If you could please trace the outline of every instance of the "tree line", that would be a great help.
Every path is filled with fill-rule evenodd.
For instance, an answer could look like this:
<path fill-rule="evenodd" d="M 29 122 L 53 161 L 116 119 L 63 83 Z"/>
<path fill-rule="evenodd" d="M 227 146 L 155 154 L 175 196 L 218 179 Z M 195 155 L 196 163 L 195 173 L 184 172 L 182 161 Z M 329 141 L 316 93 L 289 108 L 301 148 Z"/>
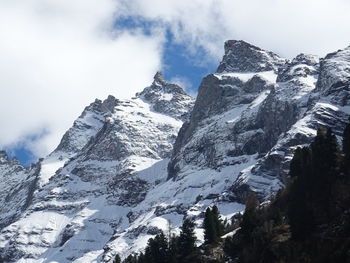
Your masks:
<path fill-rule="evenodd" d="M 224 245 L 225 252 L 230 262 L 249 263 L 259 262 L 264 263 L 286 263 L 303 262 L 307 263 L 350 262 L 350 125 L 347 124 L 342 138 L 336 136 L 331 129 L 323 128 L 318 129 L 316 136 L 310 146 L 298 147 L 295 152 L 290 164 L 290 177 L 285 188 L 280 191 L 270 202 L 268 206 L 260 205 L 254 194 L 250 196 L 237 234 L 226 239 Z M 342 140 L 342 146 L 337 142 Z"/>
<path fill-rule="evenodd" d="M 112 263 L 166 263 L 190 263 L 203 262 L 203 251 L 196 245 L 197 241 L 195 233 L 195 224 L 190 218 L 185 218 L 180 229 L 180 235 L 178 236 L 174 235 L 166 236 L 162 231 L 153 238 L 150 238 L 144 251 L 138 254 L 132 254 L 122 261 L 119 255 L 117 255 Z M 217 206 L 213 206 L 206 209 L 203 222 L 204 234 L 205 241 L 203 245 L 213 245 L 219 242 L 224 231 L 224 222 L 220 219 L 220 215 Z"/>
<path fill-rule="evenodd" d="M 188 218 L 184 219 L 179 236 L 172 235 L 168 237 L 162 232 L 149 240 L 146 249 L 142 253 L 131 255 L 122 261 L 117 254 L 114 263 L 169 263 L 195 262 L 208 263 L 221 263 L 225 262 L 238 263 L 325 263 L 332 262 L 337 263 L 350 262 L 350 124 L 347 124 L 342 137 L 335 135 L 331 129 L 321 128 L 317 131 L 317 135 L 309 146 L 299 147 L 295 150 L 294 155 L 290 163 L 290 175 L 285 188 L 280 190 L 268 203 L 260 204 L 258 199 L 254 193 L 250 192 L 247 199 L 244 214 L 235 214 L 230 223 L 222 222 L 218 208 L 214 206 L 206 209 L 203 222 L 204 234 L 204 243 L 198 247 L 194 231 L 195 223 Z M 232 235 L 223 239 L 224 234 L 233 230 Z"/>

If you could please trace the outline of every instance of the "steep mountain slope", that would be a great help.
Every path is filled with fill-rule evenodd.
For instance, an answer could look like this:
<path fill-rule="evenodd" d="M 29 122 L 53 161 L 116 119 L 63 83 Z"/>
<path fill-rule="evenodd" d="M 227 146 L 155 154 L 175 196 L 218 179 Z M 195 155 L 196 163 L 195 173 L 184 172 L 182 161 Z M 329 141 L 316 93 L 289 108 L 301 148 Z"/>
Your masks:
<path fill-rule="evenodd" d="M 349 81 L 348 76 L 350 56 L 347 49 L 329 55 L 320 62 L 316 56 L 301 54 L 292 60 L 284 60 L 275 55 L 242 41 L 228 41 L 225 45 L 225 56 L 216 73 L 208 76 L 203 81 L 190 119 L 181 129 L 174 147 L 174 153 L 169 166 L 169 175 L 175 180 L 182 177 L 187 168 L 194 165 L 196 170 L 211 168 L 217 171 L 227 166 L 246 163 L 246 168 L 238 172 L 232 172 L 235 181 L 230 188 L 226 188 L 225 193 L 233 201 L 244 202 L 248 188 L 254 190 L 263 200 L 282 186 L 283 180 L 288 172 L 289 162 L 296 146 L 310 143 L 319 125 L 330 126 L 339 136 L 344 126 L 350 109 L 348 100 L 349 92 Z"/>
<path fill-rule="evenodd" d="M 230 40 L 225 43 L 225 55 L 216 72 L 203 78 L 195 103 L 179 86 L 167 83 L 159 72 L 155 76 L 153 84 L 129 100 L 119 100 L 111 96 L 104 101 L 97 100 L 88 106 L 63 137 L 61 143 L 54 152 L 34 166 L 26 169 L 4 157 L 0 164 L 2 178 L 0 199 L 4 201 L 1 210 L 0 257 L 10 262 L 110 262 L 116 253 L 125 256 L 144 247 L 148 239 L 161 231 L 177 233 L 185 214 L 194 219 L 198 227 L 196 231 L 199 240 L 203 240 L 203 212 L 210 204 L 216 204 L 223 215 L 229 218 L 235 213 L 243 210 L 248 190 L 254 190 L 261 199 L 265 199 L 282 187 L 294 149 L 311 141 L 320 125 L 331 126 L 336 134 L 340 134 L 349 115 L 350 48 L 335 52 L 322 59 L 309 55 L 301 54 L 292 60 L 286 60 L 271 52 L 263 50 L 243 41 Z"/>
<path fill-rule="evenodd" d="M 0 151 L 0 172 L 1 176 L 0 187 L 0 209 L 1 213 L 0 220 L 0 229 L 8 225 L 17 219 L 20 215 L 31 203 L 32 196 L 36 188 L 40 166 L 39 164 L 26 168 L 20 165 L 16 159 L 9 160 L 8 156 L 5 151 Z"/>
<path fill-rule="evenodd" d="M 189 122 L 182 127 L 174 147 L 174 153 L 169 168 L 170 176 L 176 180 L 189 164 L 196 166 L 196 170 L 209 168 L 217 171 L 224 167 L 232 166 L 231 182 L 236 179 L 241 170 L 237 171 L 233 168 L 240 164 L 245 168 L 253 164 L 273 146 L 279 133 L 279 125 L 283 129 L 285 118 L 276 119 L 282 112 L 278 109 L 269 109 L 269 101 L 274 90 L 279 66 L 282 66 L 285 60 L 270 52 L 264 51 L 243 41 L 227 41 L 225 45 L 225 56 L 218 69 L 217 73 L 207 76 L 203 81 L 199 89 L 198 97 Z M 279 180 L 262 177 L 259 180 L 276 189 L 280 187 Z M 231 200 L 241 201 L 238 195 L 240 191 L 229 193 Z M 233 67 L 236 72 L 230 72 Z M 230 184 L 225 183 L 225 187 Z"/>
<path fill-rule="evenodd" d="M 32 262 L 71 262 L 85 256 L 82 261 L 89 262 L 98 257 L 103 251 L 103 247 L 116 229 L 123 229 L 129 224 L 127 216 L 133 206 L 143 200 L 146 192 L 156 180 L 166 180 L 166 159 L 170 155 L 177 133 L 193 104 L 193 99 L 187 95 L 177 85 L 166 83 L 158 72 L 152 85 L 130 100 L 120 101 L 111 96 L 102 102 L 98 100 L 88 106 L 63 137 L 62 141 L 55 151 L 39 163 L 40 167 L 37 178 L 36 190 L 31 197 L 31 205 L 25 210 L 17 221 L 3 229 L 1 237 L 1 257 L 7 261 Z M 156 166 L 148 172 L 144 170 L 151 166 Z M 144 171 L 139 176 L 136 171 Z"/>

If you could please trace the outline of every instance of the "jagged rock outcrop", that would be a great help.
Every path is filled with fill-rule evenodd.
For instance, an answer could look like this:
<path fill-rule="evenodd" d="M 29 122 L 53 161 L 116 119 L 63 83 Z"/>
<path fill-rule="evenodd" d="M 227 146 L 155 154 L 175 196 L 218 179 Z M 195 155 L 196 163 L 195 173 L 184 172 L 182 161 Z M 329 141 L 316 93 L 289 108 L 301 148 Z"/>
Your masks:
<path fill-rule="evenodd" d="M 310 143 L 317 129 L 322 125 L 332 127 L 339 135 L 343 128 L 350 109 L 346 108 L 349 92 L 348 74 L 350 57 L 347 49 L 328 55 L 320 61 L 316 56 L 301 54 L 292 60 L 284 60 L 272 53 L 253 46 L 242 41 L 227 41 L 225 45 L 225 54 L 216 74 L 208 75 L 202 82 L 190 120 L 182 126 L 174 148 L 174 152 L 168 167 L 169 177 L 174 179 L 181 178 L 184 170 L 190 166 L 198 170 L 210 168 L 216 170 L 238 163 L 247 163 L 247 168 L 235 173 L 231 178 L 236 178 L 231 188 L 224 192 L 233 200 L 243 202 L 247 191 L 255 190 L 263 200 L 281 187 L 288 173 L 289 162 L 296 146 Z M 252 159 L 256 160 L 253 165 L 248 165 Z"/>
<path fill-rule="evenodd" d="M 0 172 L 1 176 L 0 185 L 0 209 L 1 213 L 0 218 L 0 228 L 2 229 L 17 219 L 28 207 L 31 203 L 33 194 L 37 187 L 37 178 L 40 171 L 40 161 L 39 163 L 28 168 L 23 167 L 16 158 L 10 159 L 5 151 L 0 151 Z"/>
<path fill-rule="evenodd" d="M 97 100 L 85 109 L 81 115 L 63 137 L 62 141 L 55 151 L 39 163 L 33 180 L 36 184 L 30 193 L 21 193 L 30 199 L 20 217 L 15 222 L 4 228 L 0 237 L 0 255 L 6 261 L 16 261 L 22 259 L 29 263 L 36 260 L 46 261 L 71 262 L 83 257 L 89 249 L 94 257 L 98 248 L 100 255 L 103 248 L 115 231 L 124 232 L 130 222 L 127 216 L 135 206 L 144 200 L 147 192 L 156 182 L 166 179 L 165 167 L 156 174 L 146 169 L 160 162 L 166 163 L 166 158 L 170 156 L 178 131 L 195 101 L 178 86 L 168 83 L 157 73 L 152 85 L 132 99 L 122 101 L 110 96 L 104 101 Z M 27 170 L 16 163 L 20 171 Z M 17 191 L 11 184 L 9 191 Z M 55 254 L 46 258 L 47 253 Z M 12 177 L 15 172 L 9 171 Z M 28 183 L 32 183 L 27 179 L 23 178 Z M 144 231 L 149 232 L 148 228 Z"/>
<path fill-rule="evenodd" d="M 135 96 L 143 99 L 148 102 L 152 105 L 152 110 L 156 111 L 156 112 L 168 115 L 176 119 L 183 121 L 187 120 L 193 106 L 192 98 L 189 97 L 180 86 L 165 81 L 163 76 L 161 72 L 157 72 L 155 76 L 154 75 L 154 80 L 151 86 L 146 88 Z"/>
<path fill-rule="evenodd" d="M 223 59 L 220 64 L 217 70 L 218 73 L 231 72 L 239 72 L 237 73 L 246 72 L 277 71 L 279 66 L 282 66 L 285 60 L 281 58 L 277 55 L 272 52 L 264 50 L 260 48 L 241 40 L 229 40 L 225 42 L 224 48 L 225 52 Z"/>
<path fill-rule="evenodd" d="M 273 53 L 262 50 L 243 41 L 227 41 L 225 45 L 225 54 L 216 74 L 210 75 L 204 78 L 200 86 L 197 99 L 190 120 L 181 129 L 174 147 L 174 153 L 169 166 L 170 177 L 176 177 L 188 160 L 193 164 L 216 169 L 223 165 L 226 166 L 230 163 L 234 164 L 238 156 L 258 154 L 266 152 L 273 143 L 263 139 L 263 128 L 272 129 L 277 128 L 272 122 L 276 119 L 270 114 L 279 114 L 265 110 L 270 116 L 259 113 L 260 107 L 273 89 L 276 81 L 277 73 L 277 68 L 284 60 Z M 233 68 L 236 72 L 226 72 Z M 222 70 L 224 64 L 226 69 Z"/>
<path fill-rule="evenodd" d="M 92 138 L 93 138 L 102 127 L 106 118 L 113 112 L 114 108 L 119 101 L 112 96 L 109 96 L 106 100 L 102 101 L 97 99 L 87 107 L 86 107 L 81 115 L 74 123 L 72 127 L 64 134 L 60 143 L 56 149 L 53 153 L 62 152 L 66 155 L 72 156 L 79 152 L 88 142 Z"/>
<path fill-rule="evenodd" d="M 289 163 L 295 147 L 310 143 L 320 125 L 332 127 L 336 134 L 341 134 L 350 112 L 349 101 L 350 48 L 338 51 L 320 59 L 315 56 L 302 54 L 291 60 L 284 59 L 273 53 L 259 48 L 245 42 L 232 40 L 225 43 L 225 55 L 216 72 L 203 79 L 195 102 L 179 86 L 166 82 L 160 72 L 155 75 L 153 83 L 130 100 L 119 100 L 110 95 L 105 101 L 97 100 L 87 107 L 63 137 L 61 142 L 54 152 L 30 168 L 25 168 L 0 153 L 0 199 L 4 200 L 0 210 L 0 257 L 8 262 L 110 262 L 117 252 L 123 257 L 145 247 L 148 239 L 161 231 L 178 232 L 184 215 L 192 218 L 197 224 L 196 232 L 199 240 L 203 241 L 203 212 L 210 204 L 216 204 L 223 215 L 227 218 L 244 209 L 244 203 L 248 192 L 253 189 L 263 201 L 281 188 L 288 173 Z"/>

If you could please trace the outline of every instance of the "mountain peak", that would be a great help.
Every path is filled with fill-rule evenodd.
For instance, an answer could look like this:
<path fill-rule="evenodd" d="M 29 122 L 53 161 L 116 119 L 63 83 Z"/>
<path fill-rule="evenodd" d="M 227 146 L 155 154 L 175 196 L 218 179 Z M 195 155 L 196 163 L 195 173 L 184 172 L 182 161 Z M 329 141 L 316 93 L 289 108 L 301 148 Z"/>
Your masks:
<path fill-rule="evenodd" d="M 272 52 L 264 50 L 258 47 L 248 43 L 242 40 L 227 40 L 224 45 L 225 53 L 223 59 L 220 64 L 217 70 L 217 73 L 228 72 L 250 72 L 273 71 L 277 72 L 278 67 L 284 63 L 285 59 L 280 58 L 279 56 Z"/>
<path fill-rule="evenodd" d="M 262 49 L 247 42 L 243 40 L 227 40 L 224 44 L 225 53 L 226 53 L 230 50 L 234 48 L 239 49 L 244 49 L 249 48 L 261 51 Z"/>
<path fill-rule="evenodd" d="M 185 91 L 177 84 L 167 82 L 164 78 L 161 72 L 157 72 L 154 77 L 154 80 L 152 84 L 144 89 L 142 92 L 136 94 L 136 97 L 140 98 L 145 101 L 151 105 L 154 111 L 167 114 L 175 118 L 183 120 L 187 119 L 189 110 L 194 105 L 194 100 L 191 96 L 187 95 Z"/>
<path fill-rule="evenodd" d="M 16 165 L 20 165 L 20 164 L 19 160 L 15 157 L 13 157 L 11 158 L 8 153 L 4 150 L 0 150 L 0 164 L 7 164 Z"/>
<path fill-rule="evenodd" d="M 162 73 L 163 72 L 157 71 L 155 75 L 154 74 L 154 79 L 153 84 L 156 84 L 157 83 L 161 85 L 164 85 L 166 82 Z"/>
<path fill-rule="evenodd" d="M 156 99 L 163 98 L 165 97 L 160 94 L 176 94 L 187 95 L 184 91 L 179 85 L 172 83 L 167 82 L 164 78 L 163 74 L 159 71 L 155 74 L 153 82 L 150 86 L 146 87 L 143 91 L 136 94 L 137 97 L 141 97 L 151 102 L 155 99 L 154 95 L 158 95 Z"/>
<path fill-rule="evenodd" d="M 105 117 L 112 113 L 115 107 L 120 101 L 113 96 L 109 94 L 108 98 L 103 101 L 97 99 L 92 103 L 84 109 L 84 110 L 77 120 L 74 121 L 73 125 L 63 136 L 59 144 L 53 153 L 57 153 L 66 155 L 70 157 L 74 156 L 78 152 L 86 145 L 91 138 L 95 136 L 98 131 L 100 130 L 104 123 Z"/>
<path fill-rule="evenodd" d="M 148 86 L 134 98 L 122 100 L 109 96 L 105 101 L 97 100 L 88 106 L 65 134 L 55 153 L 38 162 L 35 167 L 27 168 L 4 161 L 8 158 L 5 152 L 0 151 L 0 259 L 7 262 L 40 261 L 65 263 L 76 262 L 111 263 L 117 254 L 124 258 L 143 249 L 147 244 L 149 238 L 163 231 L 177 234 L 182 218 L 190 217 L 195 222 L 200 222 L 207 206 L 216 205 L 226 220 L 234 219 L 233 215 L 242 212 L 248 196 L 252 190 L 263 201 L 271 198 L 284 184 L 288 177 L 289 165 L 295 150 L 310 143 L 320 125 L 330 127 L 340 137 L 350 113 L 350 51 L 345 50 L 329 55 L 319 63 L 317 57 L 302 54 L 280 66 L 284 60 L 274 54 L 242 41 L 231 40 L 225 43 L 225 55 L 217 74 L 211 74 L 204 78 L 200 86 L 196 102 L 178 85 L 167 82 L 159 71 Z M 195 230 L 200 243 L 205 242 L 199 225 Z M 320 90 L 314 87 L 317 80 Z"/>
<path fill-rule="evenodd" d="M 3 161 L 8 161 L 8 156 L 6 151 L 2 150 L 0 150 L 0 161 L 5 162 Z"/>

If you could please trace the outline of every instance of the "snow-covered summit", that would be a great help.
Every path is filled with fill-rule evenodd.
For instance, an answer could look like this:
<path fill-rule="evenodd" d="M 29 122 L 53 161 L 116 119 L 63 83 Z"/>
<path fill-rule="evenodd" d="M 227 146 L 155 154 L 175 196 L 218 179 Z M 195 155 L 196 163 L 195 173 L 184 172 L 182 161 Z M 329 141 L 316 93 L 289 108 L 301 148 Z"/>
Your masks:
<path fill-rule="evenodd" d="M 339 92 L 334 92 L 331 96 L 319 92 L 318 86 L 329 86 L 329 84 L 321 84 L 323 76 L 334 72 L 334 81 L 345 78 L 347 72 L 350 68 L 348 64 L 347 49 L 340 51 L 321 60 L 321 65 L 318 57 L 312 55 L 302 54 L 291 60 L 282 59 L 273 53 L 259 48 L 242 41 L 232 41 L 225 42 L 225 54 L 217 72 L 204 78 L 200 86 L 197 99 L 189 121 L 184 124 L 175 143 L 173 154 L 168 167 L 169 177 L 178 180 L 184 177 L 188 168 L 200 171 L 210 168 L 215 172 L 232 165 L 232 172 L 238 164 L 247 166 L 243 170 L 233 173 L 230 181 L 226 181 L 226 188 L 225 193 L 233 200 L 243 202 L 248 190 L 255 190 L 262 199 L 272 194 L 283 185 L 284 178 L 288 175 L 288 167 L 290 159 L 296 146 L 309 143 L 315 134 L 317 129 L 321 125 L 332 127 L 336 132 L 340 132 L 343 127 L 349 111 L 347 99 L 349 95 L 348 84 L 339 85 Z M 343 102 L 342 107 L 336 106 L 339 102 Z M 254 165 L 250 165 L 253 159 Z"/>
<path fill-rule="evenodd" d="M 1 175 L 0 184 L 0 209 L 1 213 L 0 220 L 0 228 L 5 227 L 17 219 L 30 204 L 31 202 L 31 196 L 35 190 L 40 162 L 27 168 L 23 167 L 16 158 L 10 159 L 5 151 L 0 151 L 0 177 Z"/>
<path fill-rule="evenodd" d="M 96 100 L 86 108 L 63 137 L 61 142 L 55 151 L 30 170 L 23 169 L 18 165 L 7 165 L 2 173 L 4 185 L 0 185 L 5 192 L 3 199 L 17 202 L 1 207 L 1 216 L 5 215 L 3 232 L 0 236 L 0 256 L 8 261 L 31 262 L 79 262 L 79 257 L 90 263 L 90 258 L 96 258 L 103 253 L 103 249 L 115 231 L 124 232 L 130 222 L 127 216 L 135 206 L 144 200 L 146 193 L 156 183 L 166 179 L 166 158 L 170 156 L 173 144 L 187 112 L 191 110 L 194 100 L 178 86 L 157 78 L 152 85 L 130 100 L 119 100 L 110 95 L 105 101 Z M 166 101 L 173 108 L 168 110 L 160 104 L 169 93 L 174 97 Z M 92 251 L 91 255 L 86 255 L 87 250 Z M 159 167 L 147 171 L 152 166 Z"/>
<path fill-rule="evenodd" d="M 273 52 L 267 51 L 248 43 L 242 40 L 230 40 L 225 42 L 224 49 L 225 47 L 225 53 L 223 58 L 217 70 L 218 73 L 227 72 L 241 72 L 239 73 L 247 72 L 272 71 L 277 71 L 278 67 L 282 65 L 286 61 Z"/>
<path fill-rule="evenodd" d="M 161 231 L 166 231 L 170 228 L 176 234 L 184 216 L 191 217 L 197 224 L 196 232 L 199 242 L 203 242 L 203 212 L 209 205 L 216 204 L 227 219 L 243 209 L 247 193 L 251 190 L 255 191 L 261 199 L 265 199 L 282 187 L 288 172 L 289 163 L 296 147 L 310 143 L 320 125 L 332 127 L 339 136 L 350 113 L 350 92 L 349 88 L 350 56 L 349 49 L 340 50 L 320 59 L 316 56 L 301 54 L 291 60 L 284 59 L 275 54 L 242 41 L 231 40 L 225 43 L 225 55 L 216 72 L 205 77 L 201 83 L 196 101 L 185 93 L 178 85 L 166 82 L 159 71 L 154 77 L 153 83 L 130 100 L 119 100 L 111 96 L 103 101 L 97 100 L 87 107 L 63 137 L 61 143 L 53 153 L 30 168 L 24 168 L 14 161 L 9 160 L 5 153 L 0 152 L 0 228 L 0 258 L 8 262 L 32 263 L 47 262 L 74 263 L 87 262 L 111 262 L 116 253 L 124 257 L 145 247 L 148 239 Z"/>
<path fill-rule="evenodd" d="M 78 153 L 87 143 L 92 137 L 94 137 L 101 128 L 102 127 L 106 117 L 110 115 L 119 101 L 115 98 L 113 96 L 109 96 L 106 100 L 102 101 L 97 99 L 95 101 L 85 108 L 81 115 L 75 121 L 73 125 L 63 136 L 60 143 L 53 153 L 54 154 L 59 154 L 63 155 L 67 157 L 71 157 Z"/>
<path fill-rule="evenodd" d="M 192 97 L 186 94 L 184 90 L 179 86 L 175 84 L 166 82 L 161 72 L 157 72 L 154 77 L 154 80 L 151 86 L 147 87 L 141 92 L 135 95 L 140 98 L 151 104 L 154 111 L 168 115 L 182 121 L 186 120 L 188 118 L 188 114 L 193 106 L 194 102 Z"/>

